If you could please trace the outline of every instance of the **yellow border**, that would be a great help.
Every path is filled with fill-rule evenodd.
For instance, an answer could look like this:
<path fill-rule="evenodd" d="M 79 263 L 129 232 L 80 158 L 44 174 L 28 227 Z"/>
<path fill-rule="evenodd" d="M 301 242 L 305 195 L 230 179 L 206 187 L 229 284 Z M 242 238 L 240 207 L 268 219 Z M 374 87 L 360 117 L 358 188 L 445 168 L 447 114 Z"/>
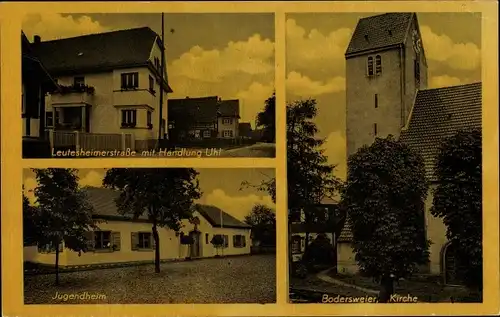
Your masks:
<path fill-rule="evenodd" d="M 3 314 L 7 316 L 101 315 L 154 316 L 160 315 L 247 316 L 374 315 L 457 315 L 499 314 L 499 271 L 498 154 L 498 28 L 498 4 L 494 1 L 470 2 L 457 1 L 441 2 L 434 1 L 346 2 L 306 2 L 236 2 L 103 3 L 62 2 L 48 3 L 0 3 L 2 76 L 0 97 L 2 106 L 1 124 L 2 198 L 2 283 L 4 309 Z M 484 200 L 484 304 L 366 304 L 360 305 L 338 304 L 288 304 L 286 222 L 286 183 L 284 86 L 285 82 L 284 58 L 285 12 L 387 12 L 392 11 L 441 12 L 482 12 L 483 18 L 482 30 L 483 136 Z M 30 12 L 133 13 L 158 11 L 176 12 L 275 12 L 276 22 L 276 88 L 278 109 L 277 132 L 277 157 L 275 161 L 267 159 L 190 159 L 168 160 L 147 159 L 21 160 L 21 143 L 16 136 L 22 135 L 19 117 L 20 91 L 20 31 L 22 14 Z M 250 304 L 192 305 L 23 305 L 22 249 L 20 228 L 22 223 L 21 211 L 21 193 L 22 167 L 83 167 L 94 167 L 145 166 L 240 167 L 276 167 L 278 182 L 277 200 L 278 228 L 277 304 L 268 305 Z"/>

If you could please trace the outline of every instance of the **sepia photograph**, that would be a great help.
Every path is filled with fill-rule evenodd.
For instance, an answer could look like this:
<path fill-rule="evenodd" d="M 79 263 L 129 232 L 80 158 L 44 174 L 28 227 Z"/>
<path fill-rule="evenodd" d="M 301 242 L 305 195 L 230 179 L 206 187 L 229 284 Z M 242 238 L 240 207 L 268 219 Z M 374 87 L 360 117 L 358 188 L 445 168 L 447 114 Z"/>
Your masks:
<path fill-rule="evenodd" d="M 22 22 L 22 108 L 23 158 L 78 158 L 93 157 L 106 158 L 161 157 L 173 158 L 224 157 L 275 157 L 274 13 L 220 13 L 68 14 L 27 14 Z"/>
<path fill-rule="evenodd" d="M 286 14 L 287 157 L 289 254 L 289 300 L 293 303 L 454 303 L 483 302 L 482 132 L 481 13 L 432 13 L 393 12 L 389 13 L 308 13 Z"/>
<path fill-rule="evenodd" d="M 272 184 L 274 177 L 274 169 L 243 169 L 135 168 L 86 169 L 46 168 L 46 169 L 23 169 L 23 232 L 24 304 L 197 304 L 251 303 L 263 304 L 276 302 L 276 218 L 274 193 L 262 189 L 261 182 Z"/>

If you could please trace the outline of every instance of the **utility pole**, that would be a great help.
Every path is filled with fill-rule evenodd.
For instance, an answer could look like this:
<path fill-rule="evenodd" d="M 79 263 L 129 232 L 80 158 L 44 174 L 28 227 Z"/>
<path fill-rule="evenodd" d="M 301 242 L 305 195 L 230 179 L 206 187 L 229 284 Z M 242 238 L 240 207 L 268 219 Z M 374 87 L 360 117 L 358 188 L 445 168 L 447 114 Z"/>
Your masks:
<path fill-rule="evenodd" d="M 159 110 L 159 125 L 158 140 L 157 145 L 158 143 L 158 149 L 160 149 L 161 140 L 163 139 L 164 129 L 168 123 L 165 120 L 165 125 L 163 125 L 163 105 L 164 101 L 163 90 L 164 80 L 165 64 L 164 66 L 165 60 L 165 50 L 164 19 L 164 14 L 162 11 L 161 16 L 161 56 L 160 69 L 161 67 L 160 74 L 160 96 L 159 101 L 160 105 Z"/>

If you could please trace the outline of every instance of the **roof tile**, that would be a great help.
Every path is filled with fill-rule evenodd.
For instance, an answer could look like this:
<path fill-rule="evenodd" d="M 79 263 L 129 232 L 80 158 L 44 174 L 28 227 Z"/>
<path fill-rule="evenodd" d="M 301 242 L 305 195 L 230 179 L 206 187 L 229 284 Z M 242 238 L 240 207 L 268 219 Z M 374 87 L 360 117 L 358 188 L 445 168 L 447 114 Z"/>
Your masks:
<path fill-rule="evenodd" d="M 364 51 L 376 49 L 392 45 L 403 44 L 405 40 L 408 29 L 413 17 L 414 13 L 388 13 L 364 18 L 359 20 L 345 54 L 347 55 Z"/>

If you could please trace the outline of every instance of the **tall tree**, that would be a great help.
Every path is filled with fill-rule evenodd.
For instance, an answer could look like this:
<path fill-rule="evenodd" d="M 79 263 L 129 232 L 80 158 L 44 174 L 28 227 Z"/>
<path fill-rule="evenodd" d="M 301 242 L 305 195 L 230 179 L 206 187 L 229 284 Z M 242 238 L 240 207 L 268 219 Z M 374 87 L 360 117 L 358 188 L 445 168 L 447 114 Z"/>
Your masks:
<path fill-rule="evenodd" d="M 457 276 L 465 285 L 481 292 L 483 278 L 482 269 L 483 265 L 482 252 L 482 135 L 480 129 L 468 131 L 461 131 L 443 142 L 438 155 L 436 166 L 437 186 L 433 191 L 433 205 L 431 212 L 436 217 L 442 218 L 447 228 L 447 237 L 453 247 L 457 264 Z"/>
<path fill-rule="evenodd" d="M 32 205 L 28 198 L 25 194 L 24 190 L 25 190 L 23 185 L 23 192 L 22 196 L 23 200 L 23 242 L 25 246 L 30 246 L 37 243 L 39 234 L 38 232 L 37 223 L 38 209 Z"/>
<path fill-rule="evenodd" d="M 276 104 L 275 92 L 273 92 L 272 96 L 265 101 L 265 105 L 263 111 L 258 113 L 256 123 L 256 128 L 263 128 L 263 139 L 268 142 L 275 142 L 276 120 L 276 113 L 275 102 Z"/>
<path fill-rule="evenodd" d="M 342 182 L 333 173 L 336 165 L 328 164 L 328 159 L 323 150 L 324 140 L 317 137 L 318 130 L 316 125 L 313 121 L 317 114 L 317 105 L 314 99 L 296 101 L 287 105 L 287 170 L 288 192 L 288 209 L 303 209 L 306 224 L 316 222 L 317 210 L 314 208 L 308 208 L 309 206 L 321 203 L 325 198 L 336 200 L 335 195 L 341 190 Z M 305 246 L 308 248 L 309 242 L 309 232 L 305 232 Z"/>
<path fill-rule="evenodd" d="M 103 182 L 104 187 L 120 190 L 120 195 L 116 201 L 119 212 L 124 215 L 128 214 L 136 218 L 145 214 L 152 225 L 152 231 L 155 244 L 155 272 L 160 273 L 160 245 L 158 227 L 164 227 L 178 232 L 182 225 L 182 220 L 192 218 L 194 200 L 201 198 L 197 177 L 198 173 L 194 169 L 186 168 L 112 168 L 106 172 Z"/>
<path fill-rule="evenodd" d="M 426 239 L 425 232 L 424 202 L 427 195 L 428 185 L 426 181 L 424 163 L 422 157 L 407 146 L 389 136 L 385 139 L 377 138 L 372 145 L 362 147 L 348 159 L 348 174 L 347 181 L 342 197 L 344 205 L 348 213 L 353 235 L 352 243 L 356 260 L 362 272 L 379 280 L 381 286 L 379 302 L 387 302 L 394 291 L 394 280 L 411 275 L 417 270 L 419 265 L 428 263 L 429 251 L 429 243 Z"/>
<path fill-rule="evenodd" d="M 276 246 L 276 218 L 275 211 L 267 206 L 260 204 L 256 204 L 252 209 L 252 210 L 245 218 L 244 222 L 251 226 L 252 228 L 251 232 L 252 236 L 252 240 L 260 241 L 261 245 L 268 246 Z"/>
<path fill-rule="evenodd" d="M 45 246 L 55 252 L 56 284 L 59 284 L 59 257 L 63 245 L 68 249 L 79 252 L 85 252 L 88 244 L 86 237 L 86 233 L 97 228 L 96 223 L 92 218 L 93 210 L 92 206 L 88 201 L 84 191 L 82 191 L 78 183 L 79 178 L 75 169 L 49 168 L 47 169 L 34 169 L 36 179 L 38 184 L 34 191 L 36 199 L 36 219 L 34 219 L 36 226 L 38 245 Z"/>

